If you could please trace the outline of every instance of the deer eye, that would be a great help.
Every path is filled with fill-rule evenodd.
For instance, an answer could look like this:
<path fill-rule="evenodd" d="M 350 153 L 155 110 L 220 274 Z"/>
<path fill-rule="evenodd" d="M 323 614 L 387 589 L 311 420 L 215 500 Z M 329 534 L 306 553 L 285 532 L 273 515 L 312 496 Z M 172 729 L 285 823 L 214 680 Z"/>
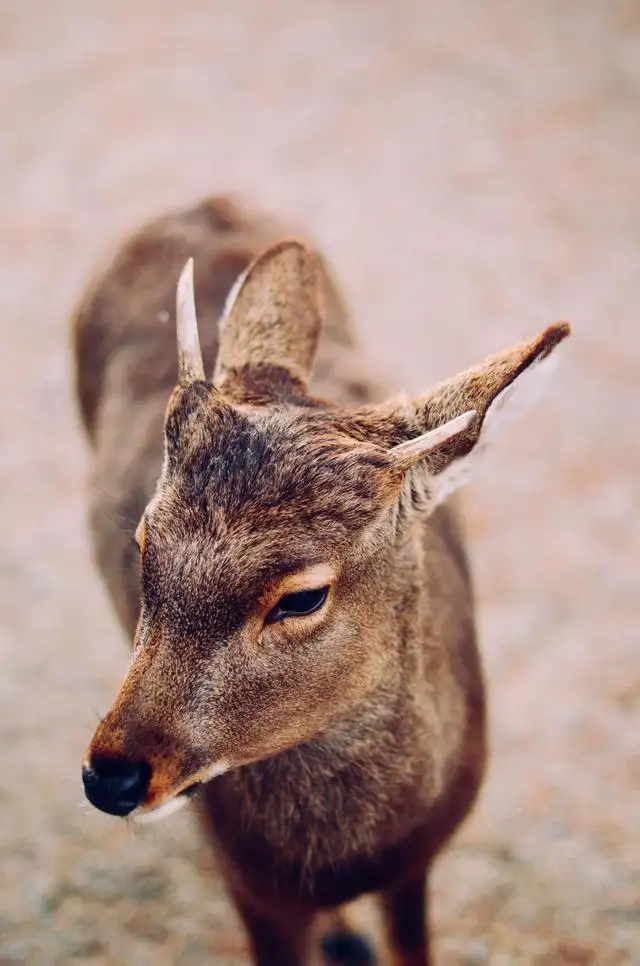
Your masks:
<path fill-rule="evenodd" d="M 285 595 L 268 614 L 266 618 L 266 623 L 271 624 L 290 617 L 307 616 L 317 611 L 323 606 L 327 599 L 329 591 L 329 586 L 316 589 L 302 591 Z"/>

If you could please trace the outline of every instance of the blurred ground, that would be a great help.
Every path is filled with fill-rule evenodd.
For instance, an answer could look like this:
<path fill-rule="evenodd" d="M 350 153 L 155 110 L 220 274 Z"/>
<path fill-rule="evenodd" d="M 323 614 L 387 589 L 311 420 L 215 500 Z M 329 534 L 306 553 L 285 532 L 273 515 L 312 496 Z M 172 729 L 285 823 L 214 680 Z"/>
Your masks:
<path fill-rule="evenodd" d="M 90 564 L 82 518 L 86 457 L 70 396 L 66 330 L 68 312 L 96 258 L 143 217 L 206 193 L 230 188 L 306 223 L 336 265 L 364 338 L 395 382 L 415 390 L 564 316 L 576 326 L 550 397 L 504 437 L 492 464 L 470 492 L 469 512 L 486 662 L 492 693 L 493 762 L 480 808 L 437 870 L 435 919 L 440 963 L 446 966 L 584 966 L 640 963 L 638 694 L 640 331 L 640 8 L 634 0 L 541 0 L 535 3 L 330 0 L 214 3 L 155 0 L 87 4 L 76 0 L 4 0 L 0 3 L 1 221 L 0 583 L 2 670 L 0 682 L 0 964 L 158 966 L 242 963 L 243 941 L 186 815 L 142 833 L 80 807 L 79 762 L 99 709 L 106 709 L 127 663 L 127 651 Z"/>

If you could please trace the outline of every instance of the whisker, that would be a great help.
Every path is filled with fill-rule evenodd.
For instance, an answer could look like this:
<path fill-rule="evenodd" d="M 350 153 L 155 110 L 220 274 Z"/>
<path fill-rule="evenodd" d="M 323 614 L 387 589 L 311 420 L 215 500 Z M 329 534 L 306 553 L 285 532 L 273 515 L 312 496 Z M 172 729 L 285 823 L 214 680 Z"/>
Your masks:
<path fill-rule="evenodd" d="M 102 507 L 100 511 L 111 517 L 112 522 L 121 522 L 131 525 L 135 530 L 150 496 L 144 493 L 141 498 L 135 501 L 134 512 L 138 514 L 135 519 L 122 511 L 118 510 L 114 507 L 111 511 Z M 110 490 L 103 485 L 94 483 L 92 488 L 110 501 L 118 501 L 119 495 Z M 131 467 L 135 461 L 135 457 L 133 457 L 122 470 L 125 471 Z M 160 461 L 158 468 L 158 477 L 160 474 L 162 465 Z"/>
<path fill-rule="evenodd" d="M 94 703 L 88 702 L 91 709 L 94 713 L 100 723 L 104 722 L 104 717 L 93 704 Z"/>

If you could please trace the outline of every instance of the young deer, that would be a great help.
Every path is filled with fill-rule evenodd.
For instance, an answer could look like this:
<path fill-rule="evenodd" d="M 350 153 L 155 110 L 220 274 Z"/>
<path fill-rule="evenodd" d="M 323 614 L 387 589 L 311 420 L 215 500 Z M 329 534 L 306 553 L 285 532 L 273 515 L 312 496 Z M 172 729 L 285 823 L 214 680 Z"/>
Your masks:
<path fill-rule="evenodd" d="M 126 633 L 135 640 L 132 660 L 116 701 L 94 734 L 83 769 L 86 795 L 103 812 L 148 820 L 175 810 L 194 794 L 259 966 L 300 966 L 309 960 L 313 922 L 321 910 L 333 910 L 365 893 L 379 893 L 395 965 L 426 966 L 430 961 L 426 893 L 430 864 L 474 804 L 485 768 L 485 708 L 469 570 L 457 517 L 445 498 L 461 485 L 498 424 L 540 380 L 552 352 L 570 330 L 561 323 L 410 400 L 396 397 L 381 402 L 374 383 L 358 373 L 358 352 L 340 300 L 320 258 L 297 241 L 283 241 L 280 225 L 246 216 L 230 201 L 214 199 L 152 223 L 129 241 L 84 298 L 74 324 L 79 407 L 94 450 L 91 527 L 97 561 Z M 371 962 L 366 946 L 336 917 L 322 948 L 327 962 Z M 173 323 L 175 285 L 188 257 L 178 285 L 176 354 Z M 123 522 L 136 520 L 135 545 L 123 527 Z M 193 266 L 202 351 L 194 306 Z"/>

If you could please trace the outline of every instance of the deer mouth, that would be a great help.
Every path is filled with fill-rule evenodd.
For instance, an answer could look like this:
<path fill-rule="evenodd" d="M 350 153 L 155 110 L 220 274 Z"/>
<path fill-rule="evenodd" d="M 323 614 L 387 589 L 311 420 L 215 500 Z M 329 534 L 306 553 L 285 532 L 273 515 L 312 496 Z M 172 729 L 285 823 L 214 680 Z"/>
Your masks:
<path fill-rule="evenodd" d="M 201 776 L 181 790 L 171 798 L 152 808 L 137 809 L 131 814 L 131 818 L 139 824 L 149 824 L 170 816 L 179 810 L 193 798 L 205 783 L 228 770 L 227 762 L 218 764 L 202 772 Z"/>
<path fill-rule="evenodd" d="M 183 807 L 197 792 L 201 785 L 201 782 L 195 782 L 158 806 L 149 809 L 137 810 L 130 816 L 139 824 L 149 824 L 170 816 Z"/>
<path fill-rule="evenodd" d="M 176 795 L 154 808 L 144 809 L 144 811 L 136 810 L 131 817 L 141 825 L 147 825 L 153 822 L 158 822 L 161 818 L 166 818 L 178 811 L 195 795 L 203 782 L 193 782 Z"/>
<path fill-rule="evenodd" d="M 138 824 L 149 824 L 168 817 L 176 812 L 186 804 L 188 800 L 184 795 L 178 794 L 159 805 L 151 809 L 139 810 L 138 809 L 131 814 L 131 818 Z"/>

